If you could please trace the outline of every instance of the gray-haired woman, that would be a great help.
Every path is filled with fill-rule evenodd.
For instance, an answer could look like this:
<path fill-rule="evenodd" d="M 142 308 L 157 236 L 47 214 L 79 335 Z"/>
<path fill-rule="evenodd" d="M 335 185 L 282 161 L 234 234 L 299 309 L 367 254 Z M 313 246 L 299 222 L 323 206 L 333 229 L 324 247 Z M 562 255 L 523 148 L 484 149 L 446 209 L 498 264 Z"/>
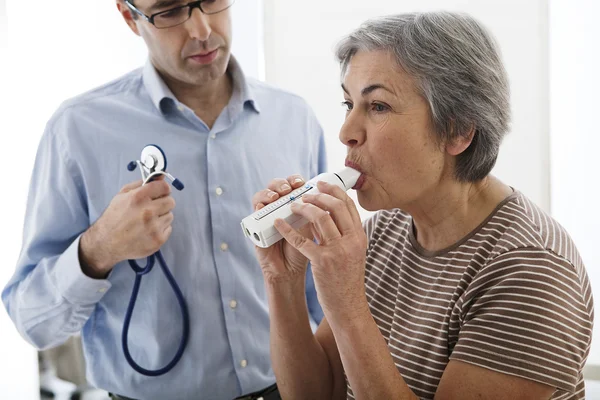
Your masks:
<path fill-rule="evenodd" d="M 368 21 L 339 44 L 336 52 L 342 67 L 342 85 L 347 113 L 339 138 L 348 148 L 347 164 L 363 173 L 356 186 L 359 202 L 366 210 L 381 210 L 362 225 L 353 201 L 342 190 L 320 183 L 320 195 L 303 197 L 292 209 L 312 222 L 299 232 L 280 220 L 276 226 L 286 239 L 267 249 L 256 249 L 268 290 L 271 318 L 271 358 L 283 399 L 511 399 L 584 399 L 583 366 L 588 355 L 592 332 L 593 306 L 589 280 L 576 248 L 564 229 L 523 195 L 490 175 L 509 124 L 509 90 L 506 74 L 492 38 L 480 24 L 468 16 L 450 13 L 426 13 L 393 16 Z M 314 336 L 308 322 L 304 293 L 304 271 L 309 260 L 325 318 Z M 275 180 L 252 200 L 257 209 L 290 192 L 281 186 L 299 187 L 295 177 Z"/>

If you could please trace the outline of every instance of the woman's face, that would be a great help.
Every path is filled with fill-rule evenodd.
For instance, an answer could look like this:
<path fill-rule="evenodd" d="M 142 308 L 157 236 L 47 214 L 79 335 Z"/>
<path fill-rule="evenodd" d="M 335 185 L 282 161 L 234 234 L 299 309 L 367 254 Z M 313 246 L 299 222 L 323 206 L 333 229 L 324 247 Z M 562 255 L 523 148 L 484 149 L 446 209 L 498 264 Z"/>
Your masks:
<path fill-rule="evenodd" d="M 409 209 L 426 196 L 434 194 L 442 179 L 452 175 L 453 160 L 435 138 L 428 104 L 418 92 L 412 78 L 400 68 L 389 53 L 381 51 L 359 51 L 352 57 L 342 83 L 347 111 L 346 118 L 339 135 L 340 140 L 348 147 L 347 165 L 360 170 L 363 174 L 356 187 L 359 202 L 364 209 L 371 210 L 398 208 Z"/>

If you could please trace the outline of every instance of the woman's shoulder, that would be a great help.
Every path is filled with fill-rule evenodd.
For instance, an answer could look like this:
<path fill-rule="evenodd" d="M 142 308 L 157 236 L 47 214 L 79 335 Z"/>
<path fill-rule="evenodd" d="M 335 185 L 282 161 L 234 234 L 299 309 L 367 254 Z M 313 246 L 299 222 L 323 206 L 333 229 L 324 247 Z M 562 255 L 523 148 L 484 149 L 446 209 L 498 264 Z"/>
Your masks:
<path fill-rule="evenodd" d="M 495 214 L 481 230 L 497 235 L 499 244 L 501 243 L 504 250 L 509 251 L 525 248 L 543 250 L 553 253 L 567 260 L 574 265 L 580 264 L 581 260 L 575 244 L 565 228 L 521 192 L 516 191 L 509 201 L 502 205 Z"/>

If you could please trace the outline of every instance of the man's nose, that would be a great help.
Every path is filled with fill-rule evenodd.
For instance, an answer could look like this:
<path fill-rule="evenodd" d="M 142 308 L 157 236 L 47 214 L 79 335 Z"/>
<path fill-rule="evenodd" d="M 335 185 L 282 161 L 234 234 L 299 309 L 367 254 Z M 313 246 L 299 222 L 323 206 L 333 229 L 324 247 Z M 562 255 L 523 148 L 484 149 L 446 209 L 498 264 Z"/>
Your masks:
<path fill-rule="evenodd" d="M 205 14 L 198 8 L 194 8 L 190 18 L 187 22 L 187 27 L 191 38 L 201 41 L 205 41 L 209 38 L 212 31 L 209 21 L 210 17 Z"/>

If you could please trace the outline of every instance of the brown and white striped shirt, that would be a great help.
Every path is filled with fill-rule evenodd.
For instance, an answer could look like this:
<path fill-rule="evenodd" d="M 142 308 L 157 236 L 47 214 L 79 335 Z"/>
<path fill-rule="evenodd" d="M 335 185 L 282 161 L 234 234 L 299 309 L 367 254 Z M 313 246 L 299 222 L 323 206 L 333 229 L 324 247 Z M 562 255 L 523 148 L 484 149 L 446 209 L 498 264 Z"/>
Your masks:
<path fill-rule="evenodd" d="M 372 314 L 387 343 L 398 370 L 416 395 L 423 399 L 432 399 L 448 361 L 457 360 L 500 372 L 544 383 L 557 389 L 551 399 L 583 399 L 585 395 L 582 370 L 590 348 L 593 317 L 593 304 L 590 284 L 582 261 L 571 239 L 562 227 L 519 192 L 515 192 L 501 203 L 485 221 L 464 239 L 449 248 L 434 253 L 423 249 L 414 238 L 411 216 L 400 210 L 380 211 L 364 223 L 369 241 L 366 265 L 366 291 Z M 348 386 L 348 398 L 353 398 L 352 390 Z"/>

